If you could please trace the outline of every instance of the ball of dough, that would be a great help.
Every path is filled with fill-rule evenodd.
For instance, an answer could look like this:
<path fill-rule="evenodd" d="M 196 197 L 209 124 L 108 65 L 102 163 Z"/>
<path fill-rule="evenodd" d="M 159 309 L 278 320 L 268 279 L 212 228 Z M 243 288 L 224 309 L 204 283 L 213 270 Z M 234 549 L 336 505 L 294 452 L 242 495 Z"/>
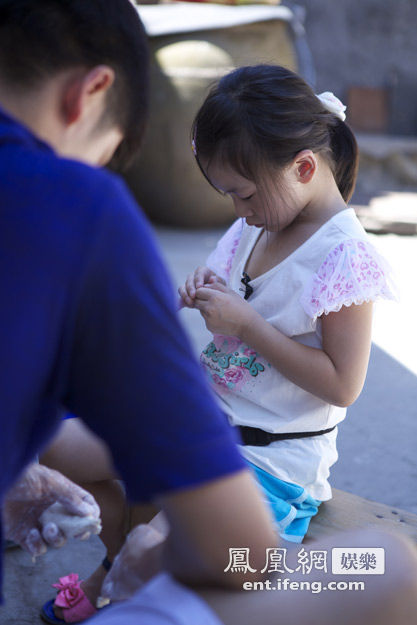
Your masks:
<path fill-rule="evenodd" d="M 40 520 L 42 525 L 45 526 L 49 523 L 53 523 L 69 538 L 82 536 L 88 534 L 100 534 L 102 527 L 101 520 L 90 515 L 86 516 L 70 515 L 63 505 L 59 503 L 54 503 L 42 513 Z"/>

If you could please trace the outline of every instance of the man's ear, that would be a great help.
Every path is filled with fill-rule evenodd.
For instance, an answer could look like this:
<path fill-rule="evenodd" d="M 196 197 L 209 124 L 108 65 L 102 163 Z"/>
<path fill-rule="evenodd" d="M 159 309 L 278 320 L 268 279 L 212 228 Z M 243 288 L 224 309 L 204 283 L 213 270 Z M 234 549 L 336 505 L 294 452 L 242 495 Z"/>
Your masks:
<path fill-rule="evenodd" d="M 305 184 L 311 181 L 317 169 L 317 160 L 314 154 L 311 150 L 303 150 L 297 154 L 293 162 L 293 166 L 297 181 L 303 184 Z"/>
<path fill-rule="evenodd" d="M 87 72 L 77 72 L 72 75 L 65 84 L 62 105 L 62 113 L 67 124 L 69 125 L 79 120 L 85 110 L 100 101 L 104 102 L 105 95 L 114 82 L 115 78 L 115 71 L 110 67 L 105 65 L 101 65 L 93 68 Z"/>

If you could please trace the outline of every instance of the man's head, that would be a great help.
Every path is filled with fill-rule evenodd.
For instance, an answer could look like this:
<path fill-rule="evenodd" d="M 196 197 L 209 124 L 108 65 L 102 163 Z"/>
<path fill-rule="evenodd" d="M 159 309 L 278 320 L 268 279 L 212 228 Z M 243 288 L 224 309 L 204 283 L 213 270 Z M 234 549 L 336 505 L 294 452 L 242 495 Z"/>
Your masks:
<path fill-rule="evenodd" d="M 32 107 L 31 113 L 20 115 L 26 123 L 29 114 L 32 129 L 48 141 L 62 154 L 103 165 L 117 148 L 117 160 L 123 163 L 135 153 L 141 141 L 146 119 L 148 103 L 148 54 L 145 32 L 135 9 L 129 0 L 0 0 L 0 95 L 5 94 L 4 103 L 14 102 L 16 110 L 9 110 L 12 114 Z M 46 106 L 52 109 L 47 117 L 41 109 Z"/>

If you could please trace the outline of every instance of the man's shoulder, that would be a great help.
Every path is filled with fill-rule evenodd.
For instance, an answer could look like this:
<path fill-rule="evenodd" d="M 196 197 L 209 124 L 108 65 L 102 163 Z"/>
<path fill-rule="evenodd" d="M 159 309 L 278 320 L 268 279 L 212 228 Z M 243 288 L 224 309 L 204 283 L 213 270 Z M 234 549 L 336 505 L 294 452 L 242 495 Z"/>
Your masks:
<path fill-rule="evenodd" d="M 91 206 L 100 212 L 108 206 L 112 206 L 117 198 L 121 206 L 126 203 L 127 190 L 121 178 L 115 174 L 103 168 L 96 167 L 74 160 L 58 157 L 54 155 L 47 166 L 48 182 L 50 193 L 54 193 L 64 204 L 77 202 L 78 207 L 85 209 Z M 130 197 L 128 203 L 133 202 Z"/>
<path fill-rule="evenodd" d="M 0 181 L 0 200 L 4 209 L 0 218 L 0 222 L 7 224 L 9 235 L 26 241 L 26 255 L 55 268 L 55 273 L 79 272 L 98 252 L 102 257 L 111 254 L 115 257 L 126 254 L 144 238 L 143 234 L 148 228 L 146 220 L 122 179 L 112 172 L 58 156 L 48 149 L 33 149 L 18 145 L 8 151 L 8 158 L 3 154 L 0 159 L 4 176 Z"/>
<path fill-rule="evenodd" d="M 46 211 L 45 215 L 54 212 L 57 216 L 69 210 L 73 213 L 82 213 L 84 219 L 101 213 L 118 198 L 121 210 L 124 204 L 134 203 L 128 194 L 121 179 L 116 175 L 102 168 L 92 166 L 73 159 L 61 157 L 49 149 L 31 145 L 12 143 L 0 157 L 5 176 L 0 183 L 0 192 L 5 203 L 23 207 L 28 206 Z"/>

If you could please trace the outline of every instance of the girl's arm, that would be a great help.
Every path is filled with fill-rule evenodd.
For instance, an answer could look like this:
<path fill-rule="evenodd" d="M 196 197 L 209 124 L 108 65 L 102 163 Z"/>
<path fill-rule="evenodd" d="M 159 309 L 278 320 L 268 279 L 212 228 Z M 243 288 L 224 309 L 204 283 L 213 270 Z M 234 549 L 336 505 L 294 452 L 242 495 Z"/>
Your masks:
<path fill-rule="evenodd" d="M 287 378 L 305 390 L 334 405 L 349 406 L 356 400 L 362 389 L 365 380 L 369 359 L 371 343 L 372 303 L 366 303 L 359 306 L 342 307 L 341 311 L 322 316 L 322 349 L 306 346 L 286 336 L 267 322 L 259 315 L 255 322 L 243 327 L 240 338 L 258 352 Z"/>
<path fill-rule="evenodd" d="M 353 305 L 321 317 L 323 345 L 321 349 L 304 345 L 286 336 L 270 324 L 245 301 L 232 291 L 217 284 L 214 288 L 203 288 L 197 290 L 195 305 L 201 312 L 210 331 L 226 335 L 234 335 L 255 350 L 285 377 L 302 388 L 329 403 L 340 406 L 347 406 L 353 403 L 360 393 L 366 376 L 371 344 L 372 303 L 366 303 L 359 306 Z"/>

